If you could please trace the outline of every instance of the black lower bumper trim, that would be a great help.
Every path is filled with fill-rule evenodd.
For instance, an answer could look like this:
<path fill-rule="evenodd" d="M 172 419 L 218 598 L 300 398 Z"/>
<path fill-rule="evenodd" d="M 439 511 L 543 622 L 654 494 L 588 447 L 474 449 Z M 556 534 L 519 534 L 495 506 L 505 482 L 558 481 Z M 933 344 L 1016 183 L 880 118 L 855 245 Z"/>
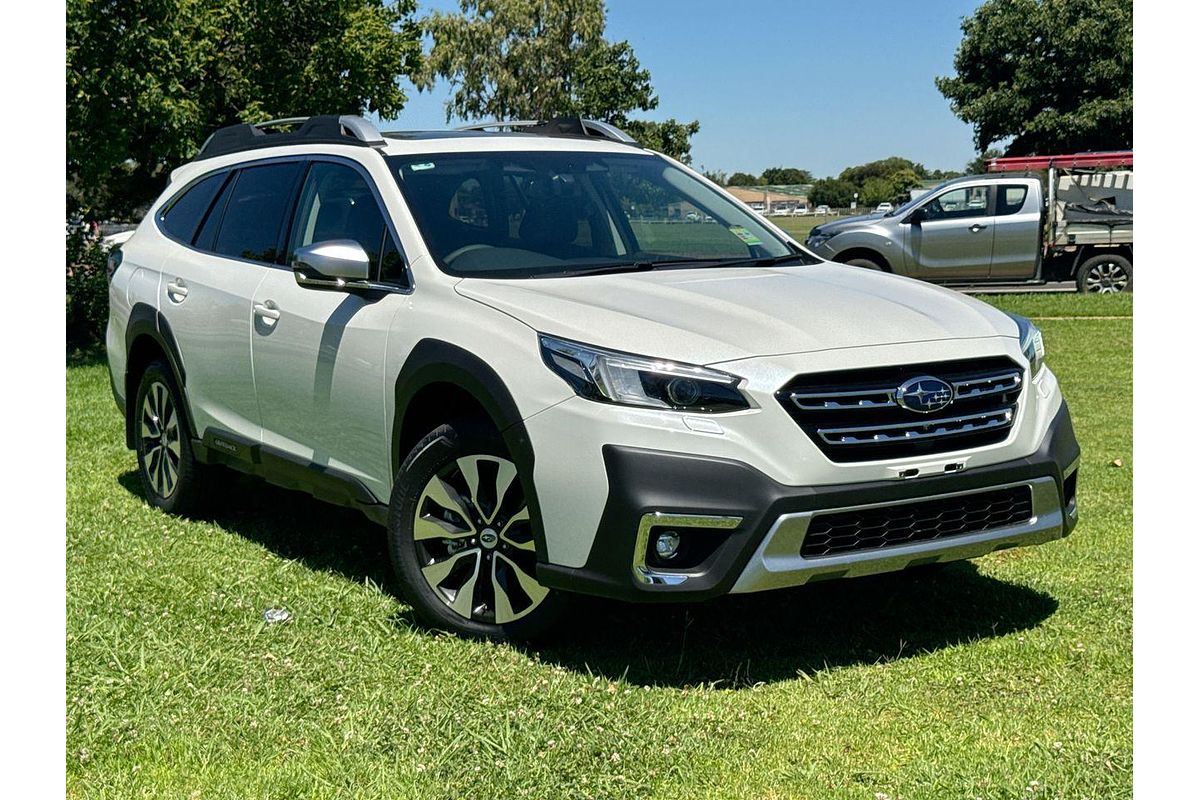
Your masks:
<path fill-rule="evenodd" d="M 609 445 L 603 449 L 609 487 L 609 495 L 589 557 L 581 569 L 541 563 L 537 578 L 549 587 L 625 600 L 674 602 L 700 600 L 728 593 L 775 520 L 783 514 L 877 503 L 897 502 L 926 496 L 974 490 L 1047 476 L 1054 477 L 1067 519 L 1064 536 L 1077 522 L 1073 497 L 1064 497 L 1064 477 L 1081 455 L 1065 402 L 1057 413 L 1039 449 L 1027 457 L 953 473 L 922 478 L 807 487 L 784 486 L 743 462 Z M 730 533 L 698 572 L 690 570 L 687 580 L 677 585 L 645 585 L 635 579 L 631 568 L 638 526 L 642 516 L 655 511 L 741 517 L 743 522 Z"/>

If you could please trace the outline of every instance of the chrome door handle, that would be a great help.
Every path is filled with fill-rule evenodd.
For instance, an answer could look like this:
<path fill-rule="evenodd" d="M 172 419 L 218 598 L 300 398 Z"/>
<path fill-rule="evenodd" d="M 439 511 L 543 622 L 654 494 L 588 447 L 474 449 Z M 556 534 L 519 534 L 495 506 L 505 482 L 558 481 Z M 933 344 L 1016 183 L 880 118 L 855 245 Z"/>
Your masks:
<path fill-rule="evenodd" d="M 188 294 L 188 289 L 186 283 L 179 279 L 174 279 L 166 284 L 166 291 L 169 299 L 173 302 L 181 304 Z"/>
<path fill-rule="evenodd" d="M 272 300 L 264 303 L 255 303 L 253 307 L 255 315 L 267 320 L 276 321 L 280 318 L 281 314 L 280 310 L 276 307 Z"/>
<path fill-rule="evenodd" d="M 987 226 L 976 223 L 976 224 L 971 225 L 969 229 L 972 233 L 976 233 L 987 228 Z"/>

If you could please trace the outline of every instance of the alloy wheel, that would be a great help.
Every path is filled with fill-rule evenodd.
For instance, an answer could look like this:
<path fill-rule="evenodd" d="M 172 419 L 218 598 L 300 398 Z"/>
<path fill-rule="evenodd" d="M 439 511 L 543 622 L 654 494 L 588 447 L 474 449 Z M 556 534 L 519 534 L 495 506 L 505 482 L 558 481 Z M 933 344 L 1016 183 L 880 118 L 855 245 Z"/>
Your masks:
<path fill-rule="evenodd" d="M 1129 277 L 1128 273 L 1120 264 L 1110 261 L 1105 261 L 1093 265 L 1088 271 L 1085 277 L 1085 288 L 1088 293 L 1119 293 L 1124 291 L 1128 285 Z"/>
<path fill-rule="evenodd" d="M 181 445 L 179 429 L 179 418 L 168 388 L 163 382 L 155 381 L 150 386 L 143 401 L 140 420 L 140 432 L 143 468 L 153 490 L 162 498 L 170 498 L 178 482 L 181 455 Z"/>
<path fill-rule="evenodd" d="M 434 594 L 459 616 L 479 622 L 503 624 L 522 618 L 538 607 L 550 592 L 534 578 L 536 557 L 528 506 L 513 462 L 491 454 L 460 457 L 430 479 L 418 500 L 413 522 L 413 537 L 421 573 Z"/>

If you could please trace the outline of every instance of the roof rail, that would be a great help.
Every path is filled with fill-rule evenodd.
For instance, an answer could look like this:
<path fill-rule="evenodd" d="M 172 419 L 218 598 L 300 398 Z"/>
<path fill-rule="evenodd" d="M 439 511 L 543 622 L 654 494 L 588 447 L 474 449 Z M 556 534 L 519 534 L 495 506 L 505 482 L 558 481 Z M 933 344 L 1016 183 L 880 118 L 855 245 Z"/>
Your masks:
<path fill-rule="evenodd" d="M 376 146 L 384 144 L 385 140 L 372 123 L 357 115 L 318 115 L 320 116 L 283 118 L 255 124 L 244 123 L 221 128 L 210 135 L 194 158 L 196 160 L 261 148 L 302 144 L 344 144 L 362 146 Z M 295 130 L 279 130 L 293 127 Z"/>
<path fill-rule="evenodd" d="M 576 117 L 560 117 L 548 120 L 521 120 L 484 122 L 461 126 L 456 130 L 465 131 L 482 131 L 493 128 L 517 130 L 527 133 L 549 136 L 573 136 L 596 137 L 627 144 L 637 144 L 636 140 L 618 127 L 604 122 Z"/>

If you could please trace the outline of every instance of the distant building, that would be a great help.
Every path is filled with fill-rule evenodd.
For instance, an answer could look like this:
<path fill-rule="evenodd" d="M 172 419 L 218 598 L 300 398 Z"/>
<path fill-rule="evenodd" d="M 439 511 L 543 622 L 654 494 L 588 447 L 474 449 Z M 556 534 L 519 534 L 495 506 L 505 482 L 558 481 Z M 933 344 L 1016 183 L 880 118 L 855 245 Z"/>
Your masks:
<path fill-rule="evenodd" d="M 798 185 L 783 185 L 748 187 L 725 187 L 729 193 L 755 210 L 765 213 L 803 213 L 809 210 L 808 194 L 812 185 L 796 184 Z"/>

